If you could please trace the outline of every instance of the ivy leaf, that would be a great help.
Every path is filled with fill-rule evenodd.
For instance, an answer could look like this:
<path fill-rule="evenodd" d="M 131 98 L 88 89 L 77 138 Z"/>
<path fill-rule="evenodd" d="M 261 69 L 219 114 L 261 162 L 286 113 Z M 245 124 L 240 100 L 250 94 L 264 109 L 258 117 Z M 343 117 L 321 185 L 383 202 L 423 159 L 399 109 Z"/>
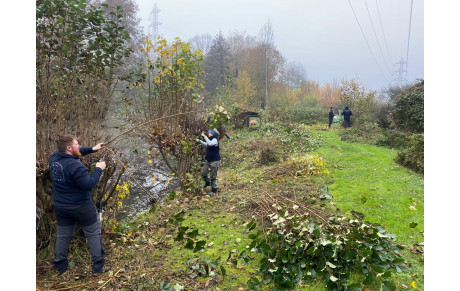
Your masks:
<path fill-rule="evenodd" d="M 336 266 L 328 261 L 326 264 L 330 267 L 332 268 L 336 268 Z"/>
<path fill-rule="evenodd" d="M 187 233 L 187 236 L 191 238 L 195 238 L 198 234 L 198 229 L 196 229 L 192 231 Z"/>
<path fill-rule="evenodd" d="M 411 222 L 409 226 L 410 228 L 414 228 L 419 224 L 415 222 Z"/>
<path fill-rule="evenodd" d="M 175 239 L 173 240 L 178 241 L 182 241 L 184 238 L 184 232 L 180 231 L 179 231 Z"/>
<path fill-rule="evenodd" d="M 251 277 L 249 281 L 247 282 L 247 286 L 248 286 L 250 290 L 260 290 L 260 283 L 259 279 L 258 279 L 255 277 Z"/>
<path fill-rule="evenodd" d="M 187 239 L 187 241 L 184 247 L 184 248 L 192 250 L 193 249 L 194 241 L 191 239 Z"/>
<path fill-rule="evenodd" d="M 235 259 L 231 261 L 234 267 L 237 267 L 237 260 Z"/>
<path fill-rule="evenodd" d="M 262 273 L 266 273 L 268 270 L 268 259 L 266 258 L 262 258 L 260 262 L 259 272 Z"/>
<path fill-rule="evenodd" d="M 363 280 L 363 284 L 368 286 L 369 284 L 370 286 L 373 281 L 375 277 L 375 276 L 373 272 L 369 272 L 364 281 Z"/>
<path fill-rule="evenodd" d="M 381 273 L 385 272 L 384 271 L 382 268 L 376 265 L 373 265 L 371 266 L 374 271 L 380 274 Z"/>
<path fill-rule="evenodd" d="M 184 220 L 184 216 L 185 212 L 183 211 L 180 212 L 175 215 L 174 216 L 174 217 L 177 223 L 178 222 L 183 222 Z"/>
<path fill-rule="evenodd" d="M 386 279 L 391 277 L 391 273 L 392 272 L 389 271 L 385 272 L 382 276 L 382 278 Z"/>
<path fill-rule="evenodd" d="M 253 230 L 256 226 L 256 224 L 254 220 L 252 220 L 247 226 L 247 227 L 249 231 Z"/>
<path fill-rule="evenodd" d="M 396 289 L 396 287 L 392 282 L 388 281 L 384 281 L 381 286 L 380 290 L 383 291 L 395 291 Z"/>
<path fill-rule="evenodd" d="M 199 250 L 203 249 L 206 244 L 206 241 L 202 241 L 204 240 L 196 242 L 195 247 L 193 251 L 194 252 L 201 251 Z"/>
<path fill-rule="evenodd" d="M 222 275 L 225 276 L 226 274 L 226 270 L 221 264 L 220 268 Z"/>
<path fill-rule="evenodd" d="M 337 278 L 336 277 L 331 275 L 329 278 L 332 282 L 335 282 L 339 279 Z"/>
<path fill-rule="evenodd" d="M 252 234 L 251 234 L 248 236 L 249 238 L 254 240 L 255 239 L 259 237 L 262 232 L 260 231 L 256 232 L 258 233 Z"/>

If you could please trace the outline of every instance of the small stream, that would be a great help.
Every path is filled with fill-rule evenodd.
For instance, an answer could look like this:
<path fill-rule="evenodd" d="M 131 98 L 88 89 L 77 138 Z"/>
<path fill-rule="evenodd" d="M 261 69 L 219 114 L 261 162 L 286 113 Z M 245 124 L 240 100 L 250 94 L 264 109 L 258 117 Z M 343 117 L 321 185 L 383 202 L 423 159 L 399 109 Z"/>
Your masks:
<path fill-rule="evenodd" d="M 142 185 L 142 187 L 130 179 L 133 184 L 132 185 L 129 196 L 125 197 L 123 201 L 123 206 L 117 215 L 117 219 L 133 219 L 138 213 L 151 209 L 153 198 L 157 201 L 163 197 L 169 195 L 169 193 L 178 187 L 179 183 L 178 179 L 171 175 L 171 173 L 165 169 L 159 168 L 152 169 L 144 166 L 145 167 L 138 168 L 133 172 L 131 172 L 132 176 Z M 145 190 L 150 191 L 147 194 Z M 169 184 L 168 179 L 170 179 Z"/>
<path fill-rule="evenodd" d="M 151 148 L 151 145 L 143 134 L 139 134 L 132 132 L 128 135 L 124 135 L 117 139 L 111 146 L 124 161 L 129 163 L 128 171 L 142 187 L 140 186 L 125 173 L 123 175 L 126 179 L 132 183 L 129 196 L 125 197 L 123 201 L 123 205 L 116 216 L 118 220 L 134 218 L 138 213 L 151 209 L 153 199 L 158 200 L 166 196 L 180 185 L 177 178 L 171 175 L 171 171 L 161 158 L 154 158 L 155 155 L 149 155 L 149 147 L 153 154 L 157 151 L 156 147 Z M 121 113 L 121 100 L 115 100 L 110 103 L 110 107 L 104 120 L 105 140 L 110 140 L 128 128 L 132 128 L 134 125 L 125 122 Z M 152 163 L 148 163 L 149 158 Z"/>

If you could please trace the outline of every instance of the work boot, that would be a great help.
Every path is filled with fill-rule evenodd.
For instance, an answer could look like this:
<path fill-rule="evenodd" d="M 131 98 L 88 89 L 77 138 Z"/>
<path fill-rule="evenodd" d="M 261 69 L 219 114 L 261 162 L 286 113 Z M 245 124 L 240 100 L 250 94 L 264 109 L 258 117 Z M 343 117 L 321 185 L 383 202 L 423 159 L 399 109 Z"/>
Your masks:
<path fill-rule="evenodd" d="M 203 183 L 202 188 L 207 188 L 205 187 L 211 186 L 211 182 L 208 176 L 202 176 L 202 177 L 204 181 L 204 185 Z"/>
<path fill-rule="evenodd" d="M 92 272 L 92 276 L 97 277 L 104 273 L 105 273 L 111 270 L 111 266 L 105 266 L 98 272 Z"/>
<path fill-rule="evenodd" d="M 213 195 L 217 193 L 218 189 L 219 188 L 212 188 L 210 193 L 207 195 Z"/>

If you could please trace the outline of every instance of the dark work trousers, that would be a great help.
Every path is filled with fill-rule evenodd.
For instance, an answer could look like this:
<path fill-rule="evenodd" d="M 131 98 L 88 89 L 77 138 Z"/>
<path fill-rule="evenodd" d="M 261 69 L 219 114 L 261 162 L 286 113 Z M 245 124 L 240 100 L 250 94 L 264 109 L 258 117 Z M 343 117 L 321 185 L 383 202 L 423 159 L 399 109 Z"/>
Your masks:
<path fill-rule="evenodd" d="M 58 271 L 62 273 L 66 271 L 68 267 L 68 253 L 69 245 L 74 235 L 76 224 L 78 223 L 82 229 L 88 241 L 92 260 L 92 272 L 95 273 L 101 272 L 104 265 L 104 252 L 101 237 L 101 222 L 95 206 L 92 202 L 86 205 L 74 207 L 54 207 L 54 211 L 57 219 L 57 236 L 55 248 L 55 256 L 53 263 Z"/>
<path fill-rule="evenodd" d="M 351 120 L 349 119 L 344 118 L 344 126 L 345 128 L 350 127 L 351 127 Z"/>
<path fill-rule="evenodd" d="M 202 168 L 202 172 L 201 173 L 204 180 L 206 184 L 210 183 L 212 188 L 216 188 L 217 190 L 217 176 L 218 168 L 220 167 L 221 161 L 219 160 L 220 161 L 210 162 L 205 162 Z M 208 177 L 208 172 L 210 172 L 210 177 Z"/>
<path fill-rule="evenodd" d="M 333 118 L 329 118 L 329 128 L 331 128 L 331 125 L 333 121 Z"/>

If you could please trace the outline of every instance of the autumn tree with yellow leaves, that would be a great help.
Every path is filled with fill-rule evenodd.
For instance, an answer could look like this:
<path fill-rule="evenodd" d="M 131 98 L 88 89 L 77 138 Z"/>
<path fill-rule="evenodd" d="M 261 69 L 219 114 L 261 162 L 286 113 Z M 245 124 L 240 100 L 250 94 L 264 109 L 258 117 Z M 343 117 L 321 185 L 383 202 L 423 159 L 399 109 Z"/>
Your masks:
<path fill-rule="evenodd" d="M 200 155 L 199 148 L 194 145 L 195 138 L 207 128 L 200 114 L 202 107 L 202 98 L 200 94 L 205 87 L 202 79 L 203 71 L 203 55 L 201 50 L 193 50 L 190 44 L 177 38 L 170 44 L 163 38 L 159 37 L 155 45 L 148 38 L 143 41 L 144 45 L 141 51 L 145 57 L 145 66 L 139 76 L 139 81 L 133 84 L 133 89 L 138 91 L 141 113 L 139 122 L 153 121 L 148 123 L 149 139 L 152 145 L 150 150 L 157 146 L 156 154 L 161 156 L 172 172 L 178 177 L 182 189 L 191 192 L 197 189 L 191 186 L 199 174 L 194 166 L 199 160 Z"/>
<path fill-rule="evenodd" d="M 340 89 L 340 102 L 342 107 L 345 108 L 347 105 L 353 113 L 352 118 L 353 119 L 360 123 L 367 122 L 372 122 L 376 113 L 378 107 L 378 103 L 376 99 L 376 91 L 368 91 L 359 80 L 353 79 L 349 81 L 342 79 L 342 85 Z"/>
<path fill-rule="evenodd" d="M 244 69 L 235 81 L 236 87 L 235 94 L 237 102 L 237 106 L 242 109 L 248 109 L 256 105 L 253 101 L 254 97 L 257 94 L 256 87 L 251 80 L 251 79 L 247 71 Z"/>

